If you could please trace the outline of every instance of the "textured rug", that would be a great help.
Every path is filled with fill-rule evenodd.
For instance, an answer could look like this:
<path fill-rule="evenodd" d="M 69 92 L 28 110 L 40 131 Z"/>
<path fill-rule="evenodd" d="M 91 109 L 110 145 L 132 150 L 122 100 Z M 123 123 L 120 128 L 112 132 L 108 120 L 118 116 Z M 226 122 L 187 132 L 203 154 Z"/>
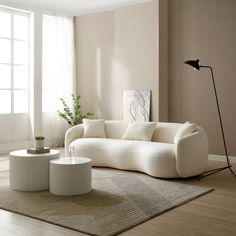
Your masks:
<path fill-rule="evenodd" d="M 52 195 L 48 191 L 38 192 L 23 192 L 10 190 L 8 186 L 8 170 L 0 167 L 0 208 L 6 210 L 28 216 L 54 224 L 92 235 L 115 235 L 160 214 L 187 202 L 213 190 L 210 188 L 200 187 L 153 178 L 145 174 L 130 172 L 126 172 L 110 169 L 93 169 L 92 190 L 90 193 L 84 195 L 69 197 L 64 197 Z"/>

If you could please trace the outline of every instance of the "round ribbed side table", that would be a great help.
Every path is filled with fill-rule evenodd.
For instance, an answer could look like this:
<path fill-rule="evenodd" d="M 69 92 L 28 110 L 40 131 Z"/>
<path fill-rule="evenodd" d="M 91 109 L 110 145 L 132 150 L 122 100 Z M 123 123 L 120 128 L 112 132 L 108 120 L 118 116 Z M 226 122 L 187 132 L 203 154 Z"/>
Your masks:
<path fill-rule="evenodd" d="M 91 159 L 83 157 L 67 157 L 54 160 L 50 160 L 50 191 L 52 194 L 68 196 L 77 195 L 83 194 L 91 191 Z"/>
<path fill-rule="evenodd" d="M 15 151 L 10 153 L 9 166 L 9 184 L 11 189 L 23 191 L 40 191 L 49 189 L 49 161 L 52 159 L 59 158 L 60 151 L 51 149 L 49 153 L 39 154 L 31 154 L 27 153 L 27 150 L 21 150 Z"/>

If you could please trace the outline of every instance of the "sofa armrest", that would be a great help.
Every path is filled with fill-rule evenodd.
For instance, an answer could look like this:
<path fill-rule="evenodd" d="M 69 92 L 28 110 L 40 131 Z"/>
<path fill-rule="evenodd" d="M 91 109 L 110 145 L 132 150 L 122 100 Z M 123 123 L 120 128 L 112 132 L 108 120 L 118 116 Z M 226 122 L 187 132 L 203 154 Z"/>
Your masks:
<path fill-rule="evenodd" d="M 176 145 L 175 150 L 176 148 L 176 166 L 177 172 L 180 177 L 187 177 L 202 174 L 200 173 L 204 172 L 207 166 L 208 158 L 208 141 L 207 136 L 205 132 L 201 127 L 197 127 L 197 131 L 180 139 L 175 145 Z"/>
<path fill-rule="evenodd" d="M 69 156 L 69 147 L 70 143 L 76 139 L 81 138 L 82 138 L 84 129 L 83 124 L 79 124 L 81 125 L 74 126 L 68 129 L 65 134 L 65 156 Z"/>

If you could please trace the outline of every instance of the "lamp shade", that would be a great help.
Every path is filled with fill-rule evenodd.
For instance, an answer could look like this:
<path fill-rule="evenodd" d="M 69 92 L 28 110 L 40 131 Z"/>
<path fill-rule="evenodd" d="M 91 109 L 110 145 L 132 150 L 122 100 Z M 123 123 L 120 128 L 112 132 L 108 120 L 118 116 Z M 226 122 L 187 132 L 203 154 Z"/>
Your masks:
<path fill-rule="evenodd" d="M 189 60 L 184 62 L 184 63 L 189 65 L 193 67 L 198 70 L 200 69 L 199 63 L 199 59 L 195 60 Z"/>

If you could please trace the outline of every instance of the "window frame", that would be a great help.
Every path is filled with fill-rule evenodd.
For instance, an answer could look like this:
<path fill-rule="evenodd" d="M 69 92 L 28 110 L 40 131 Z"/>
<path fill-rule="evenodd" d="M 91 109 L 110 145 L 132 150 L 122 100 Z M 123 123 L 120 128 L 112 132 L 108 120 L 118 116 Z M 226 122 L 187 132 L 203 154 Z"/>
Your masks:
<path fill-rule="evenodd" d="M 0 6 L 0 12 L 5 12 L 10 14 L 11 19 L 10 32 L 11 32 L 10 37 L 6 37 L 0 36 L 0 39 L 5 39 L 10 40 L 11 49 L 11 53 L 10 57 L 11 59 L 10 63 L 8 63 L 0 62 L 0 65 L 6 65 L 10 66 L 10 82 L 11 80 L 10 88 L 0 88 L 0 91 L 10 91 L 11 95 L 10 96 L 11 98 L 10 113 L 0 113 L 0 115 L 8 115 L 25 114 L 29 114 L 30 110 L 30 74 L 31 66 L 32 66 L 30 62 L 31 46 L 31 26 L 30 28 L 31 13 L 23 10 L 14 9 L 2 6 Z M 15 39 L 14 36 L 14 15 L 23 16 L 28 18 L 28 37 L 25 39 Z M 27 88 L 15 88 L 14 85 L 15 78 L 14 75 L 14 67 L 17 66 L 27 67 Z M 28 52 L 27 53 L 27 60 L 26 64 L 22 64 L 16 63 L 14 61 L 14 55 L 15 49 L 14 42 L 25 42 L 27 45 Z M 27 91 L 28 102 L 27 111 L 25 112 L 15 112 L 15 104 L 14 100 L 15 94 L 14 96 L 15 91 Z"/>

